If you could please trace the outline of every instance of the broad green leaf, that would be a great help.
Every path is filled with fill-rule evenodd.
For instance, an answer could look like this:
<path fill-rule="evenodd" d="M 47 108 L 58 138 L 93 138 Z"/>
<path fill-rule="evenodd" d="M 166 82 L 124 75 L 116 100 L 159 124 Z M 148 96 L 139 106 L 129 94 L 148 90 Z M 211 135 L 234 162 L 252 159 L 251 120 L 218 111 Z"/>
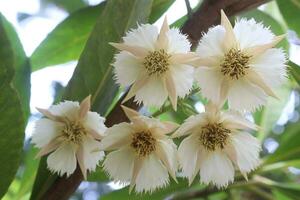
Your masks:
<path fill-rule="evenodd" d="M 106 3 L 104 2 L 97 6 L 84 8 L 73 13 L 56 27 L 37 48 L 33 53 L 31 57 L 32 69 L 34 71 L 50 65 L 55 65 L 78 59 L 91 32 L 95 24 L 97 19 L 102 12 Z"/>
<path fill-rule="evenodd" d="M 0 199 L 4 195 L 13 179 L 16 173 L 20 163 L 24 137 L 24 119 L 21 104 L 16 91 L 12 88 L 11 83 L 13 78 L 14 72 L 14 55 L 12 45 L 6 32 L 5 26 L 3 21 L 3 17 L 1 17 L 0 24 L 0 87 L 1 91 L 0 100 L 0 108 L 1 112 L 0 121 L 0 177 Z"/>
<path fill-rule="evenodd" d="M 291 61 L 290 60 L 288 64 L 289 68 L 289 71 L 292 76 L 298 84 L 299 86 L 300 84 L 300 66 Z"/>
<path fill-rule="evenodd" d="M 273 18 L 273 17 L 266 13 L 257 9 L 246 12 L 238 17 L 244 17 L 248 19 L 254 18 L 257 22 L 262 22 L 264 25 L 265 26 L 270 28 L 275 35 L 281 35 L 286 33 L 286 32 L 279 22 Z M 278 46 L 283 47 L 287 52 L 288 50 L 288 43 L 287 39 L 285 39 L 281 42 L 280 42 Z"/>
<path fill-rule="evenodd" d="M 119 42 L 124 34 L 131 28 L 136 27 L 138 23 L 146 22 L 151 10 L 152 1 L 146 0 L 111 0 L 108 1 L 93 30 L 80 57 L 78 64 L 70 81 L 65 90 L 63 99 L 67 99 L 80 101 L 90 94 L 92 95 L 92 110 L 99 112 L 102 116 L 107 111 L 116 95 L 118 88 L 113 79 L 112 68 L 111 64 L 114 56 L 115 50 L 108 42 Z M 42 159 L 35 184 L 31 199 L 37 199 L 49 186 L 49 182 L 51 183 L 58 176 L 50 174 L 46 167 L 45 159 Z M 115 12 L 121 10 L 123 12 Z M 95 173 L 103 173 L 102 171 Z"/>
<path fill-rule="evenodd" d="M 298 19 L 300 14 L 300 0 L 276 0 L 277 3 L 280 11 L 290 29 L 294 30 L 295 31 L 300 35 L 300 24 Z"/>
<path fill-rule="evenodd" d="M 30 87 L 31 89 L 30 82 L 31 68 L 30 66 L 29 59 L 27 58 L 22 45 L 16 32 L 11 24 L 0 14 L 0 20 L 2 23 L 6 34 L 9 40 L 12 51 L 14 63 L 13 65 L 15 69 L 14 79 L 13 80 L 13 84 L 19 95 L 24 113 L 25 115 L 25 119 L 29 118 L 30 113 L 30 109 L 29 105 L 30 101 Z"/>
<path fill-rule="evenodd" d="M 175 1 L 176 0 L 153 0 L 152 9 L 152 11 L 149 17 L 149 23 L 151 24 L 157 21 L 168 9 Z"/>

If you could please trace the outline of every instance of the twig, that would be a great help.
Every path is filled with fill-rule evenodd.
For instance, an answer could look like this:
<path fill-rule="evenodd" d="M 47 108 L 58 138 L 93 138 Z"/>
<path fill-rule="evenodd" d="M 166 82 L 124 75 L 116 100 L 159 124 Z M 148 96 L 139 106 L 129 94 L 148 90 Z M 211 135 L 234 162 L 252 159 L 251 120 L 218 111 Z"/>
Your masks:
<path fill-rule="evenodd" d="M 194 48 L 202 36 L 203 33 L 205 32 L 213 25 L 219 24 L 220 18 L 220 10 L 223 9 L 228 16 L 233 16 L 239 13 L 259 6 L 269 1 L 270 0 L 204 0 L 200 7 L 193 13 L 191 18 L 188 19 L 182 28 L 182 32 L 188 35 Z"/>
<path fill-rule="evenodd" d="M 187 13 L 189 20 L 192 16 L 192 10 L 189 0 L 185 0 L 185 2 L 187 10 Z"/>

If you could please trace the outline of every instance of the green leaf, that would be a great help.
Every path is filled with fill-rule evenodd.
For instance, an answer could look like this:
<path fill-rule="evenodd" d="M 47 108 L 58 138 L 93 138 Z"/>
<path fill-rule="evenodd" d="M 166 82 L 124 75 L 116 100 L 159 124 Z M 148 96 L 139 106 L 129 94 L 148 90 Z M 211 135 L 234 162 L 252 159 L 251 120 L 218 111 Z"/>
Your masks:
<path fill-rule="evenodd" d="M 300 25 L 299 20 L 296 20 L 299 18 L 300 10 L 300 0 L 276 0 L 277 3 L 280 11 L 290 29 L 294 30 L 295 31 L 299 34 L 300 34 Z"/>
<path fill-rule="evenodd" d="M 28 151 L 26 151 L 24 157 L 25 157 L 24 164 L 25 169 L 20 180 L 20 187 L 16 194 L 15 200 L 16 199 L 20 199 L 29 193 L 30 193 L 33 186 L 34 181 L 37 171 L 39 164 L 39 159 L 36 159 L 36 154 L 38 153 L 38 149 L 30 145 Z"/>
<path fill-rule="evenodd" d="M 249 18 L 247 19 L 253 18 L 258 22 L 262 22 L 266 27 L 270 27 L 270 28 L 275 35 L 281 35 L 286 33 L 284 29 L 278 21 L 273 18 L 273 17 L 266 13 L 257 9 L 246 12 L 238 17 L 242 17 Z M 288 49 L 289 45 L 287 39 L 284 39 L 284 40 L 280 42 L 278 46 L 282 47 L 286 50 L 288 51 Z"/>
<path fill-rule="evenodd" d="M 70 81 L 65 90 L 65 93 L 62 99 L 67 99 L 80 101 L 90 94 L 92 95 L 92 110 L 99 112 L 103 116 L 110 106 L 117 93 L 118 88 L 113 79 L 111 64 L 114 56 L 115 50 L 108 42 L 116 42 L 120 41 L 122 36 L 131 28 L 136 27 L 138 23 L 142 23 L 146 22 L 151 10 L 152 1 L 146 0 L 110 0 L 107 3 L 92 32 L 80 57 L 78 64 Z M 32 194 L 31 199 L 37 199 L 49 186 L 49 181 L 50 183 L 58 176 L 50 174 L 46 167 L 46 162 L 44 157 L 41 162 Z M 101 170 L 96 173 L 103 173 Z M 115 12 L 121 10 L 123 12 Z"/>
<path fill-rule="evenodd" d="M 14 56 L 13 52 L 12 45 L 6 32 L 5 27 L 2 16 L 1 15 L 0 26 L 0 87 L 1 91 L 0 100 L 0 108 L 1 112 L 0 121 L 0 175 L 0 198 L 4 195 L 13 179 L 16 173 L 20 163 L 21 154 L 23 145 L 24 135 L 24 121 L 22 109 L 21 104 L 16 91 L 12 88 L 11 83 L 13 78 L 14 70 Z"/>
<path fill-rule="evenodd" d="M 97 6 L 84 8 L 73 13 L 56 27 L 37 48 L 33 53 L 31 57 L 32 69 L 34 71 L 50 65 L 55 65 L 78 59 L 91 32 L 95 24 L 97 19 L 100 15 L 104 8 L 106 3 L 104 2 Z"/>
<path fill-rule="evenodd" d="M 299 86 L 300 84 L 300 66 L 291 61 L 290 60 L 288 64 L 289 68 L 289 71 L 292 76 L 294 79 L 298 84 Z"/>
<path fill-rule="evenodd" d="M 151 24 L 156 22 L 168 9 L 175 1 L 176 0 L 153 0 L 152 9 L 152 11 L 149 17 L 149 23 Z"/>
<path fill-rule="evenodd" d="M 300 185 L 297 183 L 292 183 L 288 182 L 283 183 L 272 181 L 274 180 L 267 179 L 263 177 L 260 177 L 259 180 L 264 184 L 272 188 L 277 190 L 286 196 L 291 198 L 294 199 L 299 199 L 300 191 Z"/>
<path fill-rule="evenodd" d="M 30 87 L 31 89 L 30 81 L 31 69 L 29 61 L 25 53 L 22 45 L 16 32 L 11 24 L 0 14 L 0 20 L 2 24 L 11 46 L 14 64 L 13 65 L 15 69 L 15 72 L 13 80 L 13 84 L 19 95 L 24 113 L 25 115 L 25 119 L 29 118 L 30 112 Z"/>
<path fill-rule="evenodd" d="M 300 127 L 300 123 L 289 123 L 285 128 L 285 130 L 281 135 L 279 138 L 279 146 L 274 153 L 267 158 L 266 158 L 265 162 L 266 164 L 273 163 L 281 161 L 284 161 L 298 159 L 300 158 L 300 133 L 299 135 Z"/>
<path fill-rule="evenodd" d="M 273 188 L 272 192 L 276 200 L 293 200 L 293 199 L 287 196 L 278 190 L 274 189 Z"/>

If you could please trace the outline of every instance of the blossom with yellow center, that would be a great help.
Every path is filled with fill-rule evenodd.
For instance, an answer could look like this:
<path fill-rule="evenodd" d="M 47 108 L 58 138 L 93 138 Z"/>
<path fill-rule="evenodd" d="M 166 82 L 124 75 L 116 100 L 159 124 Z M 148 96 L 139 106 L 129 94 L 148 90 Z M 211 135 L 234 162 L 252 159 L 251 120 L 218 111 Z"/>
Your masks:
<path fill-rule="evenodd" d="M 243 19 L 237 21 L 234 27 L 231 26 L 230 22 L 222 10 L 221 12 L 221 25 L 210 28 L 200 41 L 196 51 L 199 57 L 190 63 L 197 68 L 195 70 L 195 79 L 200 86 L 202 95 L 216 104 L 221 104 L 228 99 L 228 108 L 240 111 L 253 111 L 257 108 L 266 104 L 268 96 L 277 98 L 273 90 L 282 84 L 286 78 L 286 58 L 282 49 L 274 47 L 285 37 L 281 36 L 276 36 L 267 28 L 253 19 L 249 20 Z"/>
<path fill-rule="evenodd" d="M 170 122 L 161 122 L 157 119 L 145 117 L 138 114 L 137 112 L 123 106 L 123 109 L 128 117 L 131 121 L 131 123 L 126 123 L 124 122 L 107 129 L 106 136 L 102 139 L 100 149 L 111 152 L 107 154 L 106 158 L 103 163 L 104 170 L 106 171 L 113 180 L 122 183 L 130 183 L 130 191 L 135 187 L 136 192 L 150 191 L 150 192 L 167 185 L 169 181 L 169 173 L 176 182 L 177 160 L 177 155 L 176 146 L 170 138 L 165 134 L 172 132 L 178 125 Z"/>
<path fill-rule="evenodd" d="M 104 155 L 104 151 L 98 152 L 94 150 L 99 148 L 100 142 L 104 135 L 106 128 L 104 124 L 104 118 L 95 112 L 90 112 L 90 96 L 89 96 L 80 103 L 80 106 L 78 102 L 66 101 L 59 104 L 51 106 L 48 110 L 37 108 L 45 117 L 39 120 L 35 123 L 35 127 L 32 138 L 32 142 L 37 147 L 41 149 L 36 157 L 39 157 L 48 154 L 47 163 L 48 167 L 51 171 L 56 172 L 61 176 L 65 175 L 70 176 L 75 170 L 78 163 L 84 177 L 85 179 L 88 171 L 94 171 L 99 161 L 103 159 Z"/>
<path fill-rule="evenodd" d="M 129 31 L 123 39 L 124 43 L 110 43 L 121 52 L 115 56 L 115 61 L 113 64 L 117 83 L 124 87 L 131 86 L 129 92 L 124 101 L 126 101 L 134 96 L 136 101 L 147 106 L 156 106 L 161 107 L 168 97 L 176 111 L 178 97 L 183 97 L 189 93 L 192 88 L 193 80 L 193 74 L 194 68 L 187 63 L 195 58 L 195 54 L 190 52 L 190 44 L 188 41 L 186 36 L 180 33 L 179 29 L 173 28 L 169 29 L 166 18 L 159 33 L 155 26 L 149 24 L 141 25 L 136 29 Z"/>
<path fill-rule="evenodd" d="M 206 106 L 206 111 L 197 115 L 189 117 L 173 135 L 173 137 L 187 136 L 181 143 L 178 148 L 179 162 L 182 169 L 183 175 L 189 179 L 189 184 L 191 184 L 198 173 L 200 174 L 200 182 L 207 184 L 211 183 L 219 187 L 225 187 L 234 180 L 234 176 L 235 166 L 245 176 L 259 165 L 259 153 L 261 149 L 259 141 L 248 132 L 257 128 L 256 125 L 246 120 L 239 114 L 228 111 L 223 112 L 219 110 L 219 108 L 211 104 Z"/>

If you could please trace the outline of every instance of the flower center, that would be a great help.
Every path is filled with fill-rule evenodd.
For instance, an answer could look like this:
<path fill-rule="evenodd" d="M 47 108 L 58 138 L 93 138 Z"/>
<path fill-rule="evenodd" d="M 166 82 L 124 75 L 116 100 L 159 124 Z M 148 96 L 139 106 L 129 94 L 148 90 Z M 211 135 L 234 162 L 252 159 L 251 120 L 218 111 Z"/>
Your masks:
<path fill-rule="evenodd" d="M 246 74 L 246 71 L 249 67 L 249 61 L 251 56 L 249 56 L 245 54 L 240 50 L 233 48 L 232 48 L 225 54 L 223 62 L 221 64 L 221 72 L 225 75 L 229 76 L 232 79 L 236 79 L 236 80 L 242 77 Z"/>
<path fill-rule="evenodd" d="M 133 147 L 138 155 L 142 157 L 146 156 L 155 151 L 156 147 L 156 141 L 155 139 L 150 132 L 142 131 L 143 132 L 138 132 L 133 134 L 132 143 L 131 142 L 131 147 Z"/>
<path fill-rule="evenodd" d="M 231 132 L 230 130 L 223 127 L 221 123 L 216 123 L 214 124 L 208 124 L 203 127 L 202 126 L 202 131 L 200 136 L 200 140 L 202 144 L 207 150 L 212 151 L 216 150 L 216 148 L 218 148 L 223 149 L 225 146 L 227 142 L 229 135 Z"/>
<path fill-rule="evenodd" d="M 166 72 L 169 68 L 169 61 L 170 55 L 167 54 L 165 50 L 161 49 L 159 50 L 150 52 L 144 59 L 143 65 L 144 65 L 148 73 L 148 75 L 154 75 L 152 74 L 160 75 Z"/>
<path fill-rule="evenodd" d="M 62 131 L 63 136 L 66 140 L 74 143 L 77 144 L 81 143 L 82 141 L 83 136 L 87 135 L 86 134 L 86 130 L 85 129 L 80 122 L 72 121 L 68 121 L 68 119 Z"/>

